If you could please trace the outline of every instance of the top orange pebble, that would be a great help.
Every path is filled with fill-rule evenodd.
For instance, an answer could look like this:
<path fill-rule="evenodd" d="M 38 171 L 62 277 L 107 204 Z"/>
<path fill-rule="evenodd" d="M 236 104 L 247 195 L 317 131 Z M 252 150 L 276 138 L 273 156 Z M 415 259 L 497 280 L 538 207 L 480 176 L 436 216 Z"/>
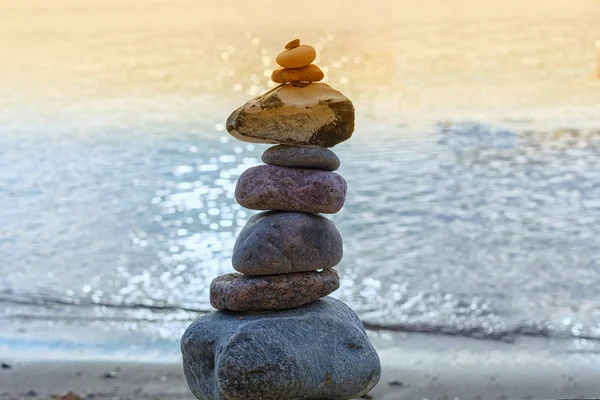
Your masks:
<path fill-rule="evenodd" d="M 282 51 L 276 58 L 276 63 L 282 67 L 287 68 L 302 68 L 312 63 L 316 57 L 316 51 L 311 45 L 301 45 L 299 39 L 295 39 L 286 45 L 286 50 Z"/>
<path fill-rule="evenodd" d="M 285 49 L 288 50 L 296 47 L 300 45 L 300 39 L 295 39 L 289 42 L 285 45 Z"/>

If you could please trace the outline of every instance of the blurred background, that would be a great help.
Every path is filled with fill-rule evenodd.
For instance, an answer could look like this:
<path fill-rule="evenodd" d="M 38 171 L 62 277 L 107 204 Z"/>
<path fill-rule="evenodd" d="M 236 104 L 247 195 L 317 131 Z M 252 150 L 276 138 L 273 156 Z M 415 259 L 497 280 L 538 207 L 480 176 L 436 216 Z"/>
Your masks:
<path fill-rule="evenodd" d="M 258 164 L 266 146 L 235 141 L 223 128 L 230 111 L 270 88 L 275 56 L 295 37 L 315 47 L 328 84 L 348 95 L 357 109 L 357 127 L 352 139 L 336 147 L 350 191 L 343 211 L 331 216 L 345 239 L 345 258 L 338 267 L 343 283 L 334 296 L 354 306 L 363 320 L 381 329 L 458 335 L 510 342 L 522 335 L 562 337 L 581 352 L 600 350 L 600 139 L 600 2 L 593 0 L 489 0 L 276 1 L 0 0 L 0 352 L 35 358 L 42 354 L 97 355 L 115 354 L 145 357 L 178 357 L 178 342 L 185 327 L 201 312 L 210 310 L 208 287 L 213 276 L 232 271 L 230 259 L 235 237 L 252 213 L 234 203 L 235 180 L 246 168 Z"/>

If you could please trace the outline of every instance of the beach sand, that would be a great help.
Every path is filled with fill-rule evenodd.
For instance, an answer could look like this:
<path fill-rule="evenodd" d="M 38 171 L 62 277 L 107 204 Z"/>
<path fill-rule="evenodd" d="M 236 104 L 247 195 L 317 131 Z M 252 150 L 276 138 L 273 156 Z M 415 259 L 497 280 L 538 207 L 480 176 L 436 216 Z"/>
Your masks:
<path fill-rule="evenodd" d="M 383 374 L 378 386 L 366 397 L 379 400 L 406 399 L 522 399 L 589 398 L 600 395 L 600 358 L 596 352 L 584 353 L 570 349 L 567 342 L 548 339 L 521 338 L 515 344 L 463 338 L 416 334 L 373 335 L 382 361 Z M 9 362 L 13 368 L 0 370 L 0 399 L 43 398 L 72 391 L 84 397 L 131 399 L 194 399 L 187 387 L 180 362 L 172 361 L 161 363 L 138 363 L 130 361 L 22 361 L 14 360 Z"/>

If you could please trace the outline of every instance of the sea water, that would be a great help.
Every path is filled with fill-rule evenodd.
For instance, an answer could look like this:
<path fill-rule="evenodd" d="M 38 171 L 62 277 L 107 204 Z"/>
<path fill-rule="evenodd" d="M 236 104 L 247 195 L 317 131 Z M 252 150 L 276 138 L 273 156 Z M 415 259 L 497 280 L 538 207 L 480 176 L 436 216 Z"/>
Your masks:
<path fill-rule="evenodd" d="M 303 41 L 316 45 L 328 83 L 352 99 L 357 109 L 357 128 L 352 139 L 334 148 L 350 190 L 342 212 L 330 216 L 344 237 L 344 258 L 338 267 L 342 287 L 332 295 L 350 304 L 372 329 L 459 335 L 510 342 L 522 335 L 600 340 L 600 122 L 600 85 L 593 74 L 600 31 L 593 17 L 596 7 L 574 9 L 568 18 L 554 9 L 524 9 L 516 17 L 512 8 L 491 13 L 469 2 L 459 13 L 428 13 L 399 2 L 381 4 L 396 13 L 359 18 L 368 5 L 359 2 L 359 11 L 348 12 L 347 20 L 326 26 L 315 13 L 313 22 L 297 22 Z M 243 19 L 238 2 L 223 2 L 224 11 L 186 3 L 145 7 L 133 2 L 45 7 L 35 2 L 2 7 L 5 68 L 0 76 L 0 346 L 5 349 L 55 348 L 98 353 L 119 349 L 175 351 L 183 330 L 198 314 L 210 310 L 208 287 L 215 275 L 232 272 L 231 253 L 237 235 L 253 212 L 234 203 L 235 181 L 245 169 L 258 164 L 266 146 L 236 141 L 225 132 L 224 121 L 235 107 L 274 86 L 268 81 L 276 53 L 294 33 L 289 27 Z M 265 10 L 252 8 L 251 15 L 264 15 Z M 137 20 L 125 17 L 135 11 Z"/>

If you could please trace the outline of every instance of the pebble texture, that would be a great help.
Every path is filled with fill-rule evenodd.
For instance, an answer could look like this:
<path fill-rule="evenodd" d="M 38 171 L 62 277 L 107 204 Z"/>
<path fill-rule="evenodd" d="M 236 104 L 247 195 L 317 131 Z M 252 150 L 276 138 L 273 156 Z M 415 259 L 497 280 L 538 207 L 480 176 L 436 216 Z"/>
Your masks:
<path fill-rule="evenodd" d="M 308 45 L 299 45 L 283 51 L 277 55 L 276 59 L 276 63 L 282 67 L 287 68 L 300 68 L 306 66 L 310 64 L 315 60 L 316 56 L 316 50 L 312 46 Z"/>
<path fill-rule="evenodd" d="M 295 68 L 293 69 L 280 67 L 273 71 L 271 77 L 272 81 L 277 83 L 300 82 L 315 82 L 320 81 L 324 78 L 324 74 L 320 68 L 317 65 L 311 64 L 301 68 Z"/>
<path fill-rule="evenodd" d="M 257 210 L 293 211 L 313 213 L 336 213 L 342 208 L 346 196 L 347 184 L 343 177 L 337 173 L 312 169 L 290 168 L 271 165 L 261 165 L 247 169 L 240 177 L 235 188 L 235 197 L 237 202 L 244 207 Z"/>
<path fill-rule="evenodd" d="M 210 287 L 210 301 L 212 306 L 217 309 L 235 311 L 271 311 L 298 307 L 314 301 L 331 293 L 339 288 L 339 276 L 335 270 L 328 269 L 321 272 L 307 272 L 277 275 L 257 276 L 247 276 L 237 273 L 233 273 L 219 276 L 212 281 Z"/>
<path fill-rule="evenodd" d="M 253 400 L 324 399 L 336 400 L 359 398 L 373 388 L 380 378 L 381 368 L 378 356 L 370 342 L 358 317 L 348 306 L 338 300 L 328 297 L 299 308 L 267 314 L 245 314 L 217 311 L 202 316 L 188 327 L 181 341 L 185 376 L 193 394 L 200 400 Z"/>
<path fill-rule="evenodd" d="M 312 214 L 292 212 L 262 212 L 251 217 L 238 236 L 233 251 L 232 263 L 235 270 L 247 275 L 264 275 L 311 271 L 332 268 L 340 262 L 343 254 L 343 246 L 342 237 L 333 222 L 324 217 Z"/>
<path fill-rule="evenodd" d="M 267 149 L 262 155 L 262 161 L 267 164 L 289 167 L 312 168 L 330 171 L 334 171 L 338 169 L 340 165 L 340 160 L 334 152 L 328 149 L 324 148 L 299 147 L 283 145 L 277 145 Z"/>
<path fill-rule="evenodd" d="M 228 118 L 226 125 L 228 132 L 234 137 L 245 142 L 283 144 L 305 146 L 332 147 L 350 138 L 354 130 L 355 111 L 352 102 L 338 91 L 323 83 L 311 83 L 301 87 L 290 84 L 282 85 L 249 101 L 231 114 Z"/>

